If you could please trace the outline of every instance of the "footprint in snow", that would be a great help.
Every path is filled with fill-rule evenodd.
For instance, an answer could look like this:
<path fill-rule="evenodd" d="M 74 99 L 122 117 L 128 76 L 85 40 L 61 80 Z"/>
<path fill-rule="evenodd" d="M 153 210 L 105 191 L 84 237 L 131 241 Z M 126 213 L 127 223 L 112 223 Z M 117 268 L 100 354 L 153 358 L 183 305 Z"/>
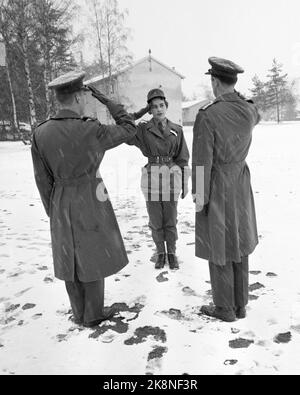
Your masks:
<path fill-rule="evenodd" d="M 15 304 L 10 305 L 8 308 L 7 307 L 5 311 L 6 313 L 11 312 L 17 310 L 20 306 L 20 304 Z"/>
<path fill-rule="evenodd" d="M 56 336 L 56 340 L 57 339 L 59 343 L 64 341 L 68 341 L 67 340 L 68 335 L 66 334 L 60 334 Z"/>
<path fill-rule="evenodd" d="M 155 346 L 152 351 L 148 354 L 148 359 L 147 357 L 148 362 L 154 359 L 160 359 L 164 356 L 163 355 L 167 353 L 168 349 L 167 347 L 157 346 Z"/>
<path fill-rule="evenodd" d="M 40 266 L 42 267 L 38 267 L 39 272 L 40 271 L 44 271 L 48 270 L 48 267 L 46 266 Z"/>
<path fill-rule="evenodd" d="M 189 287 L 184 287 L 182 290 L 182 293 L 183 291 L 184 295 L 189 296 L 198 296 L 198 295 L 194 290 Z"/>
<path fill-rule="evenodd" d="M 291 332 L 286 332 L 288 333 L 283 333 L 279 334 L 274 338 L 274 342 L 278 344 L 283 343 L 288 343 L 292 340 L 292 336 Z"/>
<path fill-rule="evenodd" d="M 170 280 L 166 277 L 164 276 L 168 274 L 168 272 L 166 271 L 164 272 L 163 272 L 156 277 L 156 280 L 160 283 L 166 282 Z"/>
<path fill-rule="evenodd" d="M 259 296 L 251 294 L 249 294 L 249 299 L 250 301 L 254 301 L 259 299 Z"/>
<path fill-rule="evenodd" d="M 156 341 L 160 341 L 164 344 L 167 340 L 167 339 L 165 331 L 158 327 L 155 327 L 147 326 L 145 327 L 141 327 L 136 329 L 133 337 L 130 338 L 124 341 L 125 346 L 126 345 L 133 345 L 143 343 L 147 340 L 148 337 L 153 337 Z"/>
<path fill-rule="evenodd" d="M 278 277 L 278 275 L 274 273 L 270 272 L 265 275 L 268 277 L 272 277 L 270 278 L 274 277 Z"/>
<path fill-rule="evenodd" d="M 251 292 L 261 289 L 266 287 L 262 284 L 258 282 L 257 283 L 251 284 L 249 287 L 249 291 Z"/>
<path fill-rule="evenodd" d="M 148 355 L 146 369 L 146 375 L 158 375 L 162 368 L 163 356 L 163 355 L 167 353 L 168 349 L 166 347 L 162 347 L 156 346 Z"/>
<path fill-rule="evenodd" d="M 229 347 L 235 349 L 243 348 L 247 348 L 255 342 L 252 340 L 240 338 L 237 339 L 229 341 Z"/>
<path fill-rule="evenodd" d="M 36 307 L 36 305 L 32 303 L 29 303 L 25 304 L 22 308 L 22 310 L 25 310 L 23 311 L 27 310 L 32 309 Z"/>
<path fill-rule="evenodd" d="M 224 363 L 225 366 L 229 366 L 236 365 L 238 362 L 238 360 L 226 360 Z"/>

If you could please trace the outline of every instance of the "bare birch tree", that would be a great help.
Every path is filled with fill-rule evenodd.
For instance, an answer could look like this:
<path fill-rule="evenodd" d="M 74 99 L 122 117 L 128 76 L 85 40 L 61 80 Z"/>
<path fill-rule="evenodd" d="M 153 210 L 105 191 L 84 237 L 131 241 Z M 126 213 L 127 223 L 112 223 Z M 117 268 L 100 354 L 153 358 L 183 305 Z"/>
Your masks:
<path fill-rule="evenodd" d="M 97 41 L 97 46 L 99 55 L 98 59 L 103 79 L 106 77 L 107 84 L 106 85 L 107 94 L 114 94 L 114 76 L 124 67 L 130 64 L 132 57 L 127 46 L 128 37 L 130 36 L 130 29 L 125 27 L 125 21 L 129 11 L 120 9 L 119 4 L 117 0 L 87 0 L 90 7 L 93 23 L 93 28 L 96 33 Z"/>

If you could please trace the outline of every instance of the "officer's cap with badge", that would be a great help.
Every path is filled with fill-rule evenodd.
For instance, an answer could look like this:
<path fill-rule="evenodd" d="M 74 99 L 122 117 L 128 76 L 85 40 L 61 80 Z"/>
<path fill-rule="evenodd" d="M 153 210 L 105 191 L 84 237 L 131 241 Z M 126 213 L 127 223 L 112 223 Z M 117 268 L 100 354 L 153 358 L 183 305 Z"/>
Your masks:
<path fill-rule="evenodd" d="M 207 73 L 204 74 L 209 75 L 216 77 L 216 78 L 220 77 L 231 78 L 236 78 L 238 74 L 244 73 L 244 69 L 242 67 L 231 61 L 226 59 L 215 57 L 210 57 L 208 61 L 212 67 L 211 68 Z"/>
<path fill-rule="evenodd" d="M 85 76 L 85 72 L 81 71 L 72 71 L 67 73 L 66 73 L 55 79 L 49 83 L 48 88 L 54 90 L 58 93 L 63 94 L 70 94 L 81 91 L 89 91 L 88 87 L 84 85 L 83 81 Z"/>

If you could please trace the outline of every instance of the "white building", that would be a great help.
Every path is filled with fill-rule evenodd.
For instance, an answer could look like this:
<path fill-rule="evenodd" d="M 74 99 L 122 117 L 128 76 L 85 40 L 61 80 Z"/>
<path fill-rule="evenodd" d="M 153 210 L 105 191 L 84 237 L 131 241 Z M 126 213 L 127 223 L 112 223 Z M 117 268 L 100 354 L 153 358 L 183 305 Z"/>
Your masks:
<path fill-rule="evenodd" d="M 164 92 L 169 103 L 168 118 L 175 123 L 182 124 L 182 81 L 185 77 L 173 68 L 166 65 L 151 56 L 148 56 L 136 62 L 130 66 L 122 70 L 113 76 L 112 96 L 122 103 L 129 112 L 134 112 L 146 106 L 147 102 L 147 93 L 154 88 L 161 88 Z M 110 123 L 111 120 L 104 106 L 100 103 L 92 98 L 88 103 L 88 115 L 96 117 L 103 123 Z M 100 90 L 104 90 L 104 86 L 107 85 L 108 78 L 103 78 L 101 75 L 84 82 L 94 86 Z M 148 119 L 151 117 L 147 114 L 143 119 Z"/>
<path fill-rule="evenodd" d="M 196 100 L 192 101 L 184 102 L 182 104 L 182 111 L 183 125 L 186 126 L 192 126 L 194 123 L 197 115 L 200 109 L 204 106 L 210 103 L 210 101 L 208 100 Z"/>

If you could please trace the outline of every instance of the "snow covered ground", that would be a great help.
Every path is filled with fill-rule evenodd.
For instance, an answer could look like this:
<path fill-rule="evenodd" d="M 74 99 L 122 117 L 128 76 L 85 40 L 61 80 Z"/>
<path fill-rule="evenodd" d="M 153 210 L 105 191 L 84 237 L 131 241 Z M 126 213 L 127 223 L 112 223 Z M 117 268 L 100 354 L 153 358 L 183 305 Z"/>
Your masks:
<path fill-rule="evenodd" d="M 194 374 L 300 374 L 300 269 L 299 236 L 300 212 L 300 123 L 278 125 L 265 124 L 256 128 L 249 161 L 256 201 L 260 240 L 260 245 L 251 258 L 251 298 L 246 319 L 229 324 L 198 315 L 200 305 L 211 302 L 208 264 L 194 257 L 194 207 L 190 196 L 179 205 L 179 224 L 180 238 L 178 248 L 182 268 L 176 272 L 165 270 L 157 272 L 150 261 L 154 248 L 147 225 L 147 216 L 144 200 L 140 191 L 140 172 L 145 160 L 136 148 L 124 146 L 107 153 L 101 172 L 109 190 L 129 254 L 130 263 L 122 272 L 106 281 L 106 305 L 120 303 L 118 316 L 110 322 L 104 323 L 96 330 L 77 327 L 69 321 L 69 304 L 63 282 L 54 279 L 53 274 L 48 220 L 43 210 L 33 179 L 30 148 L 20 143 L 0 142 L 0 374 Z M 186 128 L 186 137 L 191 148 L 192 128 Z"/>

